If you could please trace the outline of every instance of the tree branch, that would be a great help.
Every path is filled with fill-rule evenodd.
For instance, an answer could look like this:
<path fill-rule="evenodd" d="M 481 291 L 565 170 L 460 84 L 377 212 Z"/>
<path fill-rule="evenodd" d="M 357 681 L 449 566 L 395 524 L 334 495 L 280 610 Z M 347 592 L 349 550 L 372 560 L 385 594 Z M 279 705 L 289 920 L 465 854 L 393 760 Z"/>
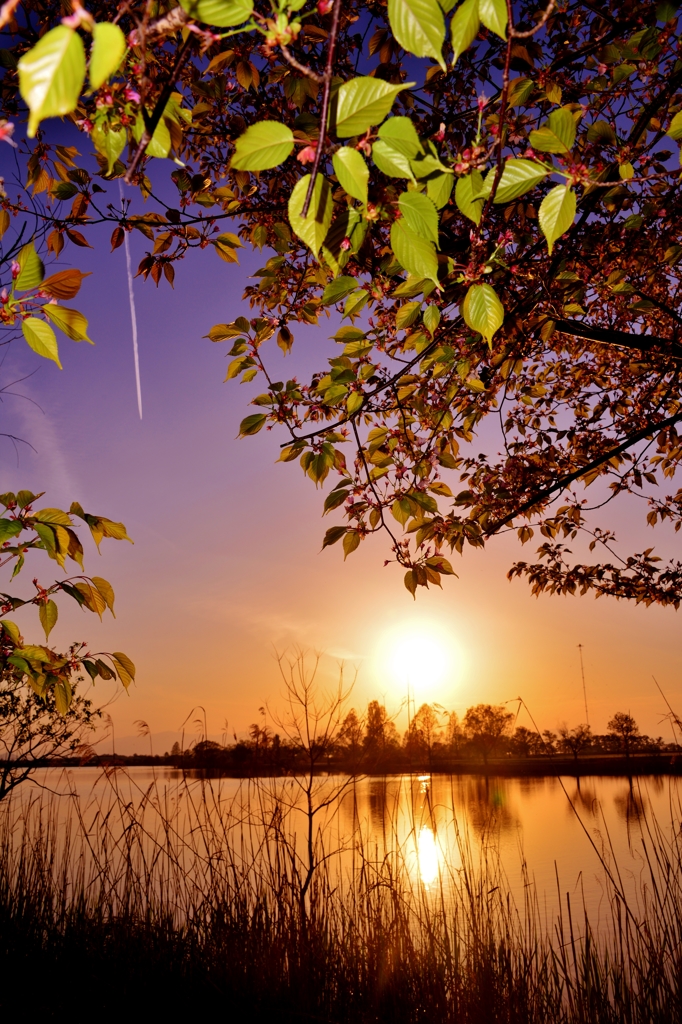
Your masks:
<path fill-rule="evenodd" d="M 556 492 L 563 490 L 573 482 L 625 451 L 638 442 L 682 420 L 682 412 L 679 412 L 656 423 L 651 423 L 630 435 L 627 439 L 620 444 L 604 452 L 600 456 L 537 492 L 534 496 L 523 503 L 515 510 L 483 531 L 485 536 L 490 536 L 496 533 L 514 519 L 523 514 L 536 505 L 550 497 Z"/>
<path fill-rule="evenodd" d="M 333 65 L 341 11 L 341 0 L 335 0 L 334 5 L 332 23 L 328 43 L 327 61 L 324 76 L 324 87 L 321 114 L 320 133 L 308 188 L 303 208 L 301 214 L 303 218 L 307 217 L 313 194 L 316 179 L 321 162 L 324 145 L 326 140 L 328 115 L 330 102 Z"/>
<path fill-rule="evenodd" d="M 556 328 L 561 332 L 605 344 L 619 346 L 643 352 L 649 352 L 660 348 L 663 354 L 677 360 L 682 360 L 682 345 L 673 339 L 669 339 L 648 335 L 638 335 L 616 330 L 594 326 L 580 321 L 566 320 L 555 320 Z"/>

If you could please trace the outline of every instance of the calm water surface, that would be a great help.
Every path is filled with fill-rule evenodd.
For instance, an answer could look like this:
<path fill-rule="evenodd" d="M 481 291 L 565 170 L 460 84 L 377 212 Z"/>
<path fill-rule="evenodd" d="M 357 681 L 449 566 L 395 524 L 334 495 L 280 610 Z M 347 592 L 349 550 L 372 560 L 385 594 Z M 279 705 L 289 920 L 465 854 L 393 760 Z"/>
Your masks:
<path fill-rule="evenodd" d="M 617 777 L 491 779 L 475 776 L 393 776 L 352 781 L 329 776 L 316 780 L 314 798 L 318 803 L 330 798 L 330 806 L 317 817 L 326 851 L 335 851 L 332 869 L 348 879 L 361 862 L 378 863 L 399 855 L 414 885 L 436 893 L 461 873 L 463 858 L 476 863 L 483 853 L 499 858 L 500 868 L 517 901 L 522 901 L 529 882 L 534 885 L 541 911 L 551 917 L 558 907 L 558 892 L 584 904 L 596 924 L 606 910 L 606 875 L 600 854 L 630 901 L 637 902 L 650 877 L 645 852 L 651 848 L 649 831 L 657 826 L 666 840 L 679 830 L 682 780 L 674 777 L 641 777 L 631 781 Z M 286 828 L 301 850 L 306 829 L 301 796 L 295 780 L 273 780 L 187 779 L 173 768 L 139 768 L 103 772 L 99 769 L 45 770 L 35 774 L 40 787 L 25 787 L 14 802 L 13 816 L 30 801 L 51 801 L 64 828 L 68 822 L 82 836 L 96 836 L 106 814 L 109 828 L 126 828 L 126 806 L 135 816 L 146 815 L 145 835 L 154 835 L 154 821 L 173 818 L 177 834 L 197 834 L 196 808 L 203 803 L 211 827 L 220 824 L 225 843 L 242 844 L 246 819 L 251 842 L 267 829 L 275 806 L 286 808 Z"/>

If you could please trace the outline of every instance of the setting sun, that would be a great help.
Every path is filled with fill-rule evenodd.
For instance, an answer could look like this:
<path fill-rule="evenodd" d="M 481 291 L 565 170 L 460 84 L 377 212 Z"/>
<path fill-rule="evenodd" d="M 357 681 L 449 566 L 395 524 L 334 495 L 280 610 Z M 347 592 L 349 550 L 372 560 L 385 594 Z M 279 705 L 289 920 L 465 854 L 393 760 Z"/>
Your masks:
<path fill-rule="evenodd" d="M 405 693 L 409 690 L 411 698 L 417 701 L 436 701 L 445 697 L 458 678 L 461 668 L 462 658 L 456 642 L 449 631 L 432 623 L 421 621 L 393 629 L 382 638 L 377 655 L 377 668 L 378 674 L 389 679 L 391 683 Z"/>

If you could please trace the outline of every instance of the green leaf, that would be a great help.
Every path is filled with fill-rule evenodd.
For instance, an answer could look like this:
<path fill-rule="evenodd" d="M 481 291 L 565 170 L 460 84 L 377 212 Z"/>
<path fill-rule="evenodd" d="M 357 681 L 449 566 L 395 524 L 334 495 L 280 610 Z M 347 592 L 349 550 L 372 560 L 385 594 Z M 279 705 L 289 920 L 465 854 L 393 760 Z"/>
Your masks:
<path fill-rule="evenodd" d="M 49 635 L 57 621 L 58 617 L 58 608 L 55 602 L 51 599 L 44 603 L 40 604 L 39 609 L 39 617 L 45 633 L 46 641 L 49 637 Z"/>
<path fill-rule="evenodd" d="M 348 276 L 341 276 L 331 282 L 325 287 L 322 298 L 323 305 L 330 305 L 339 302 L 357 288 L 358 284 L 356 278 Z"/>
<path fill-rule="evenodd" d="M 129 657 L 122 652 L 113 652 L 112 658 L 120 679 L 123 684 L 126 688 L 135 680 L 136 669 L 134 664 Z"/>
<path fill-rule="evenodd" d="M 416 277 L 421 279 L 428 278 L 438 285 L 438 265 L 434 243 L 418 237 L 406 224 L 405 219 L 401 218 L 393 223 L 390 236 L 391 246 L 397 259 L 403 268 Z"/>
<path fill-rule="evenodd" d="M 98 577 L 92 577 L 92 582 L 103 597 L 114 618 L 116 617 L 114 611 L 115 594 L 111 584 L 105 579 Z"/>
<path fill-rule="evenodd" d="M 91 53 L 89 71 L 90 84 L 93 90 L 97 90 L 118 70 L 127 48 L 124 34 L 119 26 L 111 23 L 104 22 L 95 24 L 93 31 L 93 43 Z"/>
<path fill-rule="evenodd" d="M 482 185 L 482 176 L 476 169 L 468 175 L 458 178 L 455 190 L 455 202 L 461 213 L 477 225 L 479 224 L 485 200 L 475 198 L 475 194 L 479 191 Z"/>
<path fill-rule="evenodd" d="M 53 330 L 46 322 L 35 317 L 30 317 L 22 322 L 22 332 L 28 344 L 36 353 L 45 358 L 53 360 L 61 370 L 62 368 L 59 358 L 57 341 Z"/>
<path fill-rule="evenodd" d="M 111 174 L 115 164 L 126 145 L 127 139 L 127 132 L 123 126 L 113 127 L 105 123 L 100 125 L 95 125 L 91 133 L 92 142 L 96 149 L 107 161 L 107 174 Z M 53 191 L 57 198 L 61 199 L 69 197 L 59 192 L 62 187 L 71 183 L 59 183 Z"/>
<path fill-rule="evenodd" d="M 66 681 L 57 681 L 54 687 L 54 691 L 55 703 L 58 713 L 63 716 L 67 715 L 71 701 L 71 691 L 69 686 L 67 690 L 67 685 Z"/>
<path fill-rule="evenodd" d="M 344 305 L 344 317 L 351 317 L 358 314 L 366 304 L 369 298 L 369 294 L 365 289 L 361 289 L 349 295 Z"/>
<path fill-rule="evenodd" d="M 432 242 L 438 246 L 438 228 L 439 222 L 438 213 L 434 204 L 426 195 L 416 192 L 404 192 L 399 199 L 399 208 L 410 230 L 420 237 Z"/>
<path fill-rule="evenodd" d="M 433 335 L 440 322 L 440 313 L 437 307 L 433 304 L 428 306 L 423 315 L 423 321 L 425 326 L 431 335 Z"/>
<path fill-rule="evenodd" d="M 20 534 L 23 528 L 21 522 L 17 520 L 9 520 L 4 518 L 0 518 L 0 544 Z"/>
<path fill-rule="evenodd" d="M 345 146 L 336 151 L 332 159 L 334 170 L 341 186 L 349 196 L 357 199 L 366 205 L 368 198 L 368 190 L 369 170 L 365 161 L 360 153 L 352 147 Z"/>
<path fill-rule="evenodd" d="M 343 539 L 344 562 L 348 555 L 357 549 L 360 543 L 360 533 L 356 530 L 348 530 Z"/>
<path fill-rule="evenodd" d="M 397 330 L 405 329 L 415 323 L 419 317 L 421 309 L 421 301 L 413 301 L 405 303 L 397 310 L 395 318 L 396 326 Z"/>
<path fill-rule="evenodd" d="M 530 79 L 521 77 L 511 80 L 509 84 L 508 97 L 507 103 L 510 107 L 523 106 L 529 98 L 533 91 L 534 87 L 534 82 Z"/>
<path fill-rule="evenodd" d="M 303 218 L 301 214 L 304 204 L 310 179 L 309 174 L 299 179 L 290 196 L 288 207 L 289 222 L 293 231 L 311 250 L 316 258 L 325 239 L 331 223 L 333 211 L 333 203 L 331 189 L 329 183 L 322 174 L 318 174 L 316 180 L 307 217 Z"/>
<path fill-rule="evenodd" d="M 391 30 L 394 37 L 403 48 L 417 57 L 434 57 L 445 72 L 446 66 L 442 56 L 442 50 L 445 34 L 445 27 L 442 9 L 436 0 L 388 0 L 388 13 Z"/>
<path fill-rule="evenodd" d="M 506 41 L 506 30 L 508 18 L 506 0 L 479 0 L 479 16 L 482 23 L 491 31 Z"/>
<path fill-rule="evenodd" d="M 169 129 L 163 117 L 159 122 L 149 143 L 146 151 L 148 156 L 159 158 L 166 158 L 170 152 L 171 144 L 171 138 Z M 133 135 L 136 141 L 139 142 L 144 131 L 144 120 L 139 114 L 133 128 Z"/>
<path fill-rule="evenodd" d="M 44 278 L 44 266 L 35 249 L 33 242 L 30 242 L 22 247 L 17 257 L 20 270 L 15 282 L 15 288 L 19 290 L 27 290 L 36 288 L 40 285 Z"/>
<path fill-rule="evenodd" d="M 465 0 L 457 9 L 452 19 L 451 26 L 451 40 L 453 48 L 453 67 L 462 53 L 466 51 L 476 38 L 480 29 L 479 8 L 479 0 Z"/>
<path fill-rule="evenodd" d="M 46 33 L 38 43 L 21 58 L 18 65 L 20 92 L 30 111 L 28 130 L 28 137 L 34 137 L 40 121 L 48 117 L 68 114 L 76 108 L 85 77 L 85 52 L 81 38 L 74 30 L 62 24 Z"/>
<path fill-rule="evenodd" d="M 93 344 L 87 334 L 88 322 L 85 316 L 77 310 L 50 303 L 43 305 L 42 310 L 56 326 L 71 339 L 77 341 L 86 341 Z"/>
<path fill-rule="evenodd" d="M 539 163 L 530 159 L 518 158 L 513 158 L 506 160 L 494 199 L 495 204 L 505 203 L 517 198 L 528 192 L 551 173 Z M 490 195 L 494 173 L 494 168 L 486 177 L 485 188 Z"/>
<path fill-rule="evenodd" d="M 450 199 L 454 183 L 454 176 L 450 174 L 441 173 L 427 179 L 427 195 L 434 203 L 438 210 L 445 207 Z"/>
<path fill-rule="evenodd" d="M 353 391 L 348 397 L 346 404 L 347 416 L 352 416 L 361 409 L 364 401 L 363 394 L 358 391 Z M 341 492 L 343 501 L 348 494 L 347 491 Z M 337 504 L 342 504 L 340 500 Z"/>
<path fill-rule="evenodd" d="M 531 131 L 529 138 L 529 143 L 532 148 L 542 152 L 563 153 L 570 151 L 573 147 L 576 135 L 576 125 L 573 115 L 569 109 L 562 107 L 550 113 L 547 123 L 538 130 Z"/>
<path fill-rule="evenodd" d="M 372 146 L 372 157 L 375 164 L 381 172 L 390 177 L 406 178 L 414 182 L 416 181 L 411 165 L 411 161 L 399 150 L 389 142 L 379 138 Z"/>
<path fill-rule="evenodd" d="M 494 334 L 502 325 L 504 318 L 504 309 L 494 289 L 490 285 L 484 283 L 471 285 L 460 308 L 465 321 L 471 329 L 481 334 L 486 342 L 491 345 Z"/>
<path fill-rule="evenodd" d="M 387 143 L 410 160 L 415 159 L 423 153 L 423 147 L 412 120 L 404 116 L 393 116 L 384 122 L 378 130 L 378 137 Z"/>
<path fill-rule="evenodd" d="M 253 123 L 236 141 L 235 150 L 231 162 L 231 167 L 236 170 L 259 171 L 273 168 L 284 162 L 294 150 L 294 135 L 290 128 L 278 122 L 266 120 Z"/>
<path fill-rule="evenodd" d="M 682 139 L 682 111 L 679 111 L 673 118 L 666 133 L 671 138 L 676 141 Z"/>
<path fill-rule="evenodd" d="M 206 24 L 221 27 L 230 27 L 240 25 L 249 19 L 253 11 L 253 0 L 180 0 L 181 7 L 194 18 Z"/>
<path fill-rule="evenodd" d="M 338 542 L 347 532 L 347 528 L 342 526 L 335 526 L 329 528 L 326 532 L 323 542 L 322 549 L 323 549 Z"/>
<path fill-rule="evenodd" d="M 412 82 L 396 85 L 392 85 L 380 79 L 369 77 L 357 77 L 346 82 L 340 87 L 333 100 L 330 115 L 330 126 L 338 137 L 345 138 L 363 134 L 372 126 L 381 123 L 388 114 L 399 92 L 413 87 L 416 83 Z"/>
<path fill-rule="evenodd" d="M 247 436 L 257 434 L 262 428 L 266 421 L 266 416 L 263 414 L 254 414 L 247 417 L 241 422 L 239 430 L 239 436 Z"/>
<path fill-rule="evenodd" d="M 587 133 L 587 139 L 590 143 L 601 142 L 606 144 L 615 145 L 617 141 L 616 133 L 613 127 L 603 120 L 598 120 L 589 127 Z M 682 118 L 680 124 L 682 128 Z"/>
<path fill-rule="evenodd" d="M 538 216 L 540 227 L 547 240 L 549 252 L 551 255 L 554 243 L 573 223 L 576 211 L 576 194 L 569 185 L 558 185 L 546 195 L 540 207 Z"/>
<path fill-rule="evenodd" d="M 60 181 L 52 188 L 51 193 L 54 198 L 61 201 L 67 200 L 74 197 L 79 191 L 76 185 L 71 182 L 62 182 Z M 93 129 L 92 137 L 94 142 L 94 134 L 96 129 Z"/>

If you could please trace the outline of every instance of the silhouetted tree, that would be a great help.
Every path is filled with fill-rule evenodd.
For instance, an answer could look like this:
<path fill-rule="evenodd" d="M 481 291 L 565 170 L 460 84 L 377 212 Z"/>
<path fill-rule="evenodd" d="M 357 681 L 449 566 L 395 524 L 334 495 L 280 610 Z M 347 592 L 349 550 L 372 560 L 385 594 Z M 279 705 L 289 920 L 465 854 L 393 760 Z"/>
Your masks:
<path fill-rule="evenodd" d="M 468 737 L 473 745 L 481 754 L 486 765 L 489 757 L 497 747 L 502 737 L 508 729 L 514 716 L 502 706 L 495 706 L 488 704 L 479 704 L 468 709 L 464 717 L 464 726 Z"/>
<path fill-rule="evenodd" d="M 564 722 L 559 728 L 559 747 L 566 753 L 570 752 L 576 761 L 581 751 L 590 746 L 592 739 L 592 735 L 590 726 L 586 724 L 580 724 L 570 729 Z"/>
<path fill-rule="evenodd" d="M 607 724 L 607 730 L 609 734 L 619 739 L 624 749 L 626 759 L 629 759 L 631 746 L 635 744 L 640 736 L 640 730 L 635 720 L 630 714 L 622 712 L 617 712 Z"/>

